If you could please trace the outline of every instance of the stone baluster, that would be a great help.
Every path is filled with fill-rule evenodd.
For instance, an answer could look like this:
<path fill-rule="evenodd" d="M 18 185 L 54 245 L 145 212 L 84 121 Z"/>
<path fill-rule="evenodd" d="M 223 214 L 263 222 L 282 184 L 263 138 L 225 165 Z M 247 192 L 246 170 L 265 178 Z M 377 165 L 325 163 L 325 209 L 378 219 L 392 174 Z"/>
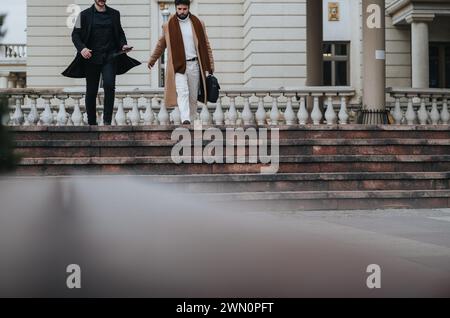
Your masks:
<path fill-rule="evenodd" d="M 54 110 L 52 110 L 52 123 L 55 124 L 56 124 L 57 117 L 58 113 L 58 111 Z"/>
<path fill-rule="evenodd" d="M 67 112 L 66 111 L 66 100 L 67 100 L 69 96 L 66 94 L 61 94 L 56 96 L 60 101 L 58 115 L 57 113 L 56 120 L 56 124 L 59 126 L 64 126 L 67 124 L 68 116 Z"/>
<path fill-rule="evenodd" d="M 200 115 L 200 120 L 202 123 L 202 125 L 209 125 L 211 121 L 211 116 L 209 112 L 209 110 L 206 104 L 203 104 L 202 109 Z"/>
<path fill-rule="evenodd" d="M 165 104 L 163 100 L 161 100 L 159 101 L 160 105 L 160 110 L 158 114 L 158 118 L 159 124 L 165 126 L 170 124 L 170 117 Z"/>
<path fill-rule="evenodd" d="M 429 115 L 429 114 L 426 108 L 426 101 L 425 101 L 428 96 L 422 95 L 420 97 L 421 102 L 420 103 L 420 107 L 418 111 L 418 117 L 420 125 L 426 125 L 428 121 Z"/>
<path fill-rule="evenodd" d="M 155 119 L 155 115 L 152 108 L 153 98 L 154 97 L 147 98 L 149 97 L 145 97 L 146 105 L 146 110 L 143 116 L 144 124 L 145 125 L 151 125 L 153 124 Z"/>
<path fill-rule="evenodd" d="M 70 96 L 68 93 L 67 98 L 65 102 L 66 114 L 66 121 L 65 126 L 73 126 L 72 119 L 71 121 L 71 116 L 69 110 L 69 108 L 67 104 L 67 100 L 71 97 Z"/>
<path fill-rule="evenodd" d="M 6 107 L 6 109 L 5 113 L 0 116 L 1 118 L 1 124 L 6 126 L 7 125 L 11 125 L 11 121 L 12 113 L 11 115 L 9 107 Z M 8 106 L 9 104 L 9 96 L 5 97 L 6 100 L 5 101 Z"/>
<path fill-rule="evenodd" d="M 138 106 L 139 98 L 139 96 L 131 96 L 131 97 L 133 101 L 132 105 L 132 109 L 128 112 L 128 118 L 131 123 L 132 126 L 138 126 L 141 120 Z"/>
<path fill-rule="evenodd" d="M 333 96 L 335 96 L 336 95 L 332 93 L 328 93 L 326 94 L 327 98 L 327 108 L 325 114 L 325 119 L 327 123 L 327 125 L 332 125 L 336 124 L 337 116 L 333 106 Z"/>
<path fill-rule="evenodd" d="M 408 100 L 408 104 L 406 114 L 405 112 L 405 117 L 408 125 L 414 125 L 416 120 L 416 113 L 414 110 L 413 101 L 414 95 L 408 94 L 407 96 Z"/>
<path fill-rule="evenodd" d="M 235 94 L 228 94 L 228 96 L 230 99 L 230 106 L 228 112 L 228 118 L 227 118 L 230 125 L 236 125 L 238 117 L 238 114 L 236 109 L 235 98 L 239 95 Z"/>
<path fill-rule="evenodd" d="M 346 125 L 348 122 L 349 117 L 347 109 L 347 96 L 343 95 L 342 95 L 340 100 L 341 100 L 340 106 L 340 110 L 338 114 L 339 122 L 339 124 L 344 125 Z"/>
<path fill-rule="evenodd" d="M 105 126 L 104 119 L 104 110 L 102 110 L 102 111 L 98 113 L 97 120 L 98 126 Z"/>
<path fill-rule="evenodd" d="M 139 99 L 141 99 L 145 102 L 139 106 L 138 104 L 138 107 L 140 116 L 140 120 L 141 124 L 142 125 L 144 121 L 144 113 L 146 109 L 147 105 L 147 100 L 144 95 L 145 94 L 141 94 L 139 97 Z"/>
<path fill-rule="evenodd" d="M 181 114 L 178 106 L 176 106 L 172 111 L 170 114 L 170 119 L 174 125 L 181 125 Z"/>
<path fill-rule="evenodd" d="M 395 121 L 396 126 L 397 125 L 400 125 L 402 121 L 403 117 L 403 113 L 401 109 L 400 103 L 400 99 L 402 95 L 396 95 L 398 94 L 394 95 L 395 99 L 395 105 L 394 109 L 391 113 Z"/>
<path fill-rule="evenodd" d="M 253 124 L 254 120 L 254 116 L 250 106 L 250 97 L 253 95 L 251 94 L 241 94 L 241 95 L 244 99 L 244 107 L 242 113 L 242 118 L 244 125 L 249 125 Z"/>
<path fill-rule="evenodd" d="M 10 46 L 6 45 L 5 46 L 5 58 L 11 58 L 12 54 L 12 51 Z"/>
<path fill-rule="evenodd" d="M 44 110 L 41 114 L 40 119 L 42 125 L 49 126 L 53 124 L 53 114 L 51 110 L 50 102 L 53 97 L 53 95 L 42 95 L 41 97 L 44 101 Z"/>
<path fill-rule="evenodd" d="M 220 96 L 217 102 L 215 111 L 213 115 L 213 119 L 215 124 L 219 126 L 223 125 L 224 123 L 224 113 L 223 111 L 221 98 Z"/>
<path fill-rule="evenodd" d="M 22 109 L 22 101 L 24 100 L 24 96 L 20 95 L 14 95 L 12 96 L 15 101 L 15 110 L 11 118 L 11 121 L 12 125 L 20 125 L 23 123 L 24 119 L 24 115 Z"/>
<path fill-rule="evenodd" d="M 84 105 L 83 106 L 80 102 L 80 109 L 82 116 L 82 121 L 81 125 L 88 125 L 88 121 L 87 110 L 86 103 L 85 105 L 86 96 L 84 93 L 83 96 L 82 100 L 84 103 Z"/>
<path fill-rule="evenodd" d="M 272 100 L 272 106 L 270 114 L 271 125 L 273 126 L 278 125 L 279 120 L 280 118 L 280 114 L 278 106 L 278 96 L 279 98 L 280 94 L 271 94 Z"/>
<path fill-rule="evenodd" d="M 432 108 L 430 114 L 430 118 L 432 125 L 437 125 L 439 124 L 440 116 L 437 106 L 437 98 L 441 96 L 435 95 L 433 95 L 432 98 Z"/>
<path fill-rule="evenodd" d="M 30 110 L 27 117 L 27 120 L 30 125 L 36 125 L 38 122 L 40 117 L 38 113 L 36 103 L 37 105 L 37 100 L 39 97 L 39 95 L 35 95 L 31 94 L 32 95 L 28 95 L 28 97 L 30 100 Z"/>
<path fill-rule="evenodd" d="M 71 97 L 74 101 L 74 108 L 73 112 L 71 116 L 71 121 L 74 126 L 81 126 L 82 124 L 82 119 L 83 121 L 82 114 L 80 108 L 80 101 L 82 97 L 82 95 L 72 95 Z"/>
<path fill-rule="evenodd" d="M 311 118 L 313 122 L 314 125 L 320 125 L 321 121 L 323 117 L 322 113 L 319 106 L 319 97 L 323 95 L 322 93 L 313 93 L 311 94 L 313 97 L 313 109 L 311 113 Z"/>
<path fill-rule="evenodd" d="M 258 107 L 255 115 L 257 124 L 260 126 L 262 126 L 266 125 L 266 120 L 267 114 L 264 105 L 264 97 L 267 95 L 265 94 L 256 94 L 256 95 L 258 98 Z"/>
<path fill-rule="evenodd" d="M 450 118 L 450 114 L 448 110 L 448 100 L 446 96 L 445 98 L 444 96 L 442 109 L 440 115 L 441 119 L 441 123 L 445 125 L 447 125 L 449 122 Z"/>
<path fill-rule="evenodd" d="M 295 125 L 296 123 L 296 115 L 293 109 L 292 104 L 292 100 L 295 95 L 296 94 L 288 93 L 290 94 L 285 94 L 287 101 L 286 108 L 284 113 L 285 123 L 287 125 Z"/>
<path fill-rule="evenodd" d="M 309 117 L 309 114 L 306 107 L 306 97 L 305 95 L 301 95 L 300 98 L 300 102 L 299 109 L 297 115 L 299 122 L 300 125 L 306 125 L 308 121 Z"/>
<path fill-rule="evenodd" d="M 2 44 L 4 45 L 0 45 L 0 58 L 6 58 L 7 56 L 7 49 L 6 45 Z"/>
<path fill-rule="evenodd" d="M 125 97 L 125 95 L 120 94 L 116 94 L 116 97 L 118 101 L 117 106 L 118 104 L 117 111 L 115 117 L 116 125 L 118 126 L 122 126 L 126 125 L 126 115 L 124 109 L 123 101 Z"/>

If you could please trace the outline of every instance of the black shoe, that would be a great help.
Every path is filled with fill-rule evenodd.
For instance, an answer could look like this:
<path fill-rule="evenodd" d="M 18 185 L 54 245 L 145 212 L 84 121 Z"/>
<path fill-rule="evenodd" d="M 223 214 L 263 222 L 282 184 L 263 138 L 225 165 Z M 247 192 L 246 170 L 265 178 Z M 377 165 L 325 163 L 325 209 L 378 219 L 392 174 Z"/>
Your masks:
<path fill-rule="evenodd" d="M 183 120 L 183 125 L 189 125 L 192 123 L 188 120 L 184 121 Z"/>

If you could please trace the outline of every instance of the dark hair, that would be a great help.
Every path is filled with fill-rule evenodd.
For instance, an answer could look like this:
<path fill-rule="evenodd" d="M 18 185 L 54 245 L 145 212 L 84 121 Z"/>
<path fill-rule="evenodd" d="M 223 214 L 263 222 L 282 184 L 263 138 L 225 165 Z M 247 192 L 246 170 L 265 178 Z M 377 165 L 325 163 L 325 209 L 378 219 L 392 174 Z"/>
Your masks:
<path fill-rule="evenodd" d="M 188 0 L 175 0 L 175 6 L 181 5 L 185 5 L 190 6 L 190 2 L 192 1 Z"/>

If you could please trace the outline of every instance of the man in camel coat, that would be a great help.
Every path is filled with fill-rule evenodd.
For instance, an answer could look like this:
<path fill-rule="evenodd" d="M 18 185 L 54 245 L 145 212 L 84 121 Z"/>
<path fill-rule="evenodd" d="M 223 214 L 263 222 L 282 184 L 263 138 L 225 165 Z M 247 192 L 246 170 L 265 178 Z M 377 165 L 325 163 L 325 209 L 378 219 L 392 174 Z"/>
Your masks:
<path fill-rule="evenodd" d="M 163 34 L 149 60 L 148 65 L 149 69 L 153 68 L 156 62 L 161 56 L 167 47 L 168 53 L 167 67 L 165 81 L 165 105 L 168 107 L 179 107 L 182 122 L 185 126 L 192 123 L 197 112 L 197 104 L 199 89 L 203 90 L 204 94 L 201 102 L 207 104 L 206 80 L 207 72 L 211 75 L 214 71 L 214 62 L 212 52 L 204 23 L 195 16 L 189 12 L 190 6 L 190 0 L 175 0 L 176 11 L 176 15 L 170 16 L 168 21 L 163 25 Z"/>

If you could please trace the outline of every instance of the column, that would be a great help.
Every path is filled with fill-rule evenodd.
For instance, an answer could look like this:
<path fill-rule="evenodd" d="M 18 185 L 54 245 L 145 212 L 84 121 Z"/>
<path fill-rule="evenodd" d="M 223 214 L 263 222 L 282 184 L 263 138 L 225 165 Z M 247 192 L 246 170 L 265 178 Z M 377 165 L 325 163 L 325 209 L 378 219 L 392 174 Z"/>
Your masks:
<path fill-rule="evenodd" d="M 16 88 L 17 80 L 17 76 L 13 73 L 11 74 L 10 74 L 8 82 L 8 88 Z"/>
<path fill-rule="evenodd" d="M 307 37 L 306 50 L 306 61 L 307 65 L 306 84 L 308 86 L 323 86 L 323 0 L 307 0 L 306 7 L 307 14 L 306 33 Z M 312 112 L 314 103 L 314 96 L 308 96 L 306 100 L 307 108 L 309 112 Z M 321 96 L 319 102 L 320 111 L 323 111 L 322 107 L 323 103 Z"/>
<path fill-rule="evenodd" d="M 306 9 L 307 7 L 307 75 L 306 86 L 319 86 L 323 85 L 323 47 L 322 49 L 323 41 L 323 0 L 307 0 Z"/>
<path fill-rule="evenodd" d="M 26 79 L 24 77 L 20 76 L 19 76 L 17 81 L 16 88 L 25 88 Z"/>
<path fill-rule="evenodd" d="M 420 15 L 412 14 L 406 18 L 406 21 L 411 24 L 411 46 L 412 88 L 429 88 L 429 28 L 428 23 L 434 19 L 434 14 Z"/>
<path fill-rule="evenodd" d="M 380 124 L 387 123 L 387 117 L 385 105 L 386 96 L 385 93 L 386 82 L 385 59 L 385 0 L 363 0 L 362 4 L 363 24 L 362 22 L 363 34 L 363 123 L 368 124 Z"/>
<path fill-rule="evenodd" d="M 4 89 L 8 88 L 8 82 L 9 72 L 0 72 L 0 89 Z"/>

